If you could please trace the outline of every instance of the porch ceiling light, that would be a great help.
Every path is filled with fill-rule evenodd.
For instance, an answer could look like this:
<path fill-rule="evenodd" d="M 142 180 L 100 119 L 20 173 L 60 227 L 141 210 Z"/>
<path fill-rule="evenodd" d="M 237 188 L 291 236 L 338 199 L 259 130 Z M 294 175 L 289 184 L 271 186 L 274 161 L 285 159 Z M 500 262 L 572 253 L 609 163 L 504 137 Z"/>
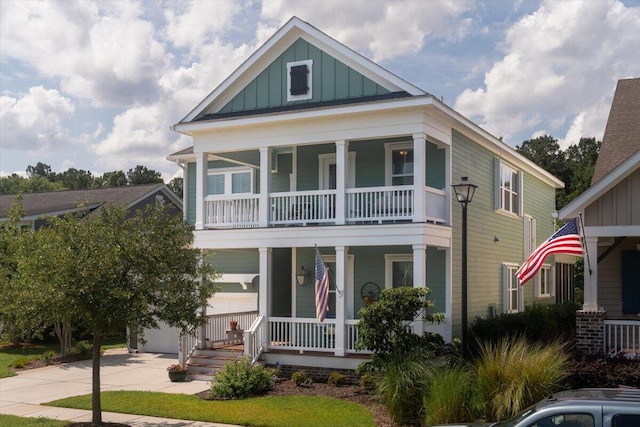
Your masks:
<path fill-rule="evenodd" d="M 309 272 L 304 269 L 304 266 L 301 266 L 301 267 L 297 274 L 296 275 L 297 284 L 300 286 L 304 286 L 305 285 L 310 274 Z"/>
<path fill-rule="evenodd" d="M 477 185 L 468 182 L 468 177 L 462 177 L 462 181 L 458 184 L 452 185 L 454 191 L 458 202 L 465 206 L 472 201 Z"/>

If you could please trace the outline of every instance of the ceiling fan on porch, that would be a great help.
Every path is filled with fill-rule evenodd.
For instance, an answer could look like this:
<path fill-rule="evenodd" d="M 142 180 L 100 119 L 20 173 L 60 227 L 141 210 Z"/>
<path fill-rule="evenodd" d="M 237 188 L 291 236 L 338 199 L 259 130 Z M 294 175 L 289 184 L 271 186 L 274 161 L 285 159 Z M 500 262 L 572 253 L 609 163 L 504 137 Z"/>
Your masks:
<path fill-rule="evenodd" d="M 365 302 L 365 305 L 369 305 L 374 302 L 378 300 L 379 295 L 380 291 L 380 287 L 374 282 L 366 282 L 362 287 L 360 292 L 362 300 Z"/>

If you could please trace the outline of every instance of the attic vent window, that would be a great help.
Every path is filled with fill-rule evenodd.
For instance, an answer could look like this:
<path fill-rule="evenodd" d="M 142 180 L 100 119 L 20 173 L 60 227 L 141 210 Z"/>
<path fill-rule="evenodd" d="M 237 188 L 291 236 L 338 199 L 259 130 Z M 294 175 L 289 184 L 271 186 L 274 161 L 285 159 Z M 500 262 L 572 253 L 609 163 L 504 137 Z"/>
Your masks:
<path fill-rule="evenodd" d="M 312 98 L 312 70 L 313 60 L 306 60 L 304 61 L 300 61 L 287 63 L 287 102 L 302 100 L 307 100 Z"/>

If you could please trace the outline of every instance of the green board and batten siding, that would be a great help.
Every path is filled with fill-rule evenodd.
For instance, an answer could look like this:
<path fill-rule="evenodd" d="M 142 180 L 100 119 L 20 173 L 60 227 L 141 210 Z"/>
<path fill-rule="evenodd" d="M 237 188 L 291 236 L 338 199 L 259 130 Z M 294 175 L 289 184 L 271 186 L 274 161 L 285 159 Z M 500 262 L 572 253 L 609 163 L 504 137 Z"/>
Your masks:
<path fill-rule="evenodd" d="M 498 312 L 503 312 L 503 262 L 521 264 L 524 259 L 524 224 L 522 216 L 509 215 L 496 212 L 494 208 L 494 161 L 495 155 L 485 148 L 465 136 L 454 130 L 453 135 L 452 166 L 452 177 L 455 182 L 462 176 L 468 176 L 470 181 L 479 186 L 472 202 L 468 206 L 468 318 L 471 322 L 477 316 L 488 316 L 489 304 L 494 304 Z M 554 211 L 555 189 L 527 173 L 523 173 L 524 213 L 537 219 L 537 244 L 541 243 L 553 233 L 553 223 L 551 215 Z M 461 277 L 461 206 L 454 201 L 452 209 L 453 251 L 452 257 L 453 309 L 455 314 L 453 336 L 460 335 L 461 293 L 460 289 Z M 522 288 L 525 304 L 533 303 L 534 287 L 532 282 Z M 553 262 L 552 256 L 547 262 Z M 496 236 L 499 241 L 493 241 Z"/>
<path fill-rule="evenodd" d="M 217 113 L 230 113 L 280 107 L 292 104 L 311 103 L 358 98 L 367 96 L 384 95 L 390 93 L 389 91 L 302 39 L 298 39 L 281 55 L 277 58 L 239 93 Z M 313 99 L 291 102 L 287 102 L 287 63 L 313 59 L 312 88 Z"/>

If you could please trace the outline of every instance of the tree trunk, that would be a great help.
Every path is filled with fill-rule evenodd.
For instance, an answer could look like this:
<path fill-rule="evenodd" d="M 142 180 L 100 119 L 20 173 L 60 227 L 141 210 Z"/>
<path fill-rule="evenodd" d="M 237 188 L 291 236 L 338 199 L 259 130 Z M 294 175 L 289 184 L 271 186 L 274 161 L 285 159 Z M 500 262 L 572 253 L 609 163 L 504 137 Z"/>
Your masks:
<path fill-rule="evenodd" d="M 100 351 L 102 338 L 101 336 L 93 335 L 92 362 L 92 422 L 94 425 L 98 425 L 102 423 L 101 412 L 100 383 L 100 363 L 101 353 Z"/>
<path fill-rule="evenodd" d="M 61 356 L 66 356 L 69 354 L 71 346 L 71 333 L 72 327 L 70 322 L 62 321 L 63 322 L 57 321 L 54 324 L 54 330 L 57 337 L 59 341 L 60 347 L 60 352 Z"/>

